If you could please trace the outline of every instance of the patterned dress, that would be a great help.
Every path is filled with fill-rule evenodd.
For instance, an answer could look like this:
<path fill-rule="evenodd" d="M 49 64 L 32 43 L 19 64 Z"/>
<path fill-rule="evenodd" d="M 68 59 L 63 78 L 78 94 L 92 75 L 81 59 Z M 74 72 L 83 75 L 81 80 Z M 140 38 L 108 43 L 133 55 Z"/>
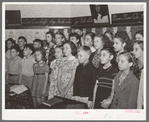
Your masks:
<path fill-rule="evenodd" d="M 79 64 L 78 59 L 77 59 L 73 56 L 71 57 L 70 58 L 66 60 L 66 57 L 63 58 L 61 63 L 59 67 L 60 69 L 61 67 L 61 87 L 63 91 L 65 91 L 69 83 L 72 76 L 72 73 L 75 69 L 75 72 L 78 65 Z M 73 94 L 73 86 L 72 86 L 65 97 L 68 98 L 72 98 Z"/>
<path fill-rule="evenodd" d="M 100 62 L 100 53 L 97 52 L 97 50 L 94 54 L 94 55 L 92 59 L 92 63 L 95 68 L 99 68 Z"/>
<path fill-rule="evenodd" d="M 53 95 L 59 95 L 59 93 L 57 87 L 57 80 L 58 72 L 58 68 L 61 62 L 62 58 L 58 59 L 55 59 L 55 60 L 51 62 L 50 69 L 51 67 L 52 71 L 50 75 L 50 83 L 49 94 L 48 99 L 52 98 L 53 97 L 55 96 Z"/>
<path fill-rule="evenodd" d="M 42 93 L 44 89 L 45 82 L 46 76 L 45 78 L 45 73 L 49 73 L 49 69 L 48 65 L 44 62 L 44 63 L 41 67 L 40 65 L 36 63 L 34 66 L 34 72 L 35 74 L 33 80 L 33 81 L 32 96 L 35 97 L 39 98 L 43 96 L 48 96 L 48 84 L 46 88 L 46 92 L 47 93 L 43 94 Z"/>

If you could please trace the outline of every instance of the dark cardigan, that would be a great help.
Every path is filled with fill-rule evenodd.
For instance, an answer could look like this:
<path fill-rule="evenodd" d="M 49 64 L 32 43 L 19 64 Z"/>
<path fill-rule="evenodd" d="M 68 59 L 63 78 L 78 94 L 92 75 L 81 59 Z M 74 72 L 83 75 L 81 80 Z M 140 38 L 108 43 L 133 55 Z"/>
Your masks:
<path fill-rule="evenodd" d="M 89 100 L 92 101 L 93 97 L 93 91 L 95 83 L 95 72 L 94 68 L 90 62 L 89 62 L 84 66 L 81 64 L 77 67 L 74 81 L 73 90 L 73 96 L 88 97 L 89 97 Z"/>

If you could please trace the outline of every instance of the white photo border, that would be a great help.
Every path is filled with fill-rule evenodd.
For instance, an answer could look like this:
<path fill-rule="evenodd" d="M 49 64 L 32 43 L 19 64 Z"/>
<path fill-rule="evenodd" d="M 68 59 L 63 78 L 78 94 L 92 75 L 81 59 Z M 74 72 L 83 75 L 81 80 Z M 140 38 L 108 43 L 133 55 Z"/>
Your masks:
<path fill-rule="evenodd" d="M 5 42 L 5 16 L 5 5 L 10 4 L 35 4 L 106 4 L 110 5 L 112 4 L 116 5 L 127 4 L 131 4 L 135 5 L 139 4 L 140 5 L 144 5 L 144 23 L 143 27 L 144 31 L 144 69 L 145 67 L 144 74 L 144 85 L 146 86 L 146 80 L 147 82 L 146 75 L 146 66 L 147 68 L 146 59 L 147 54 L 146 50 L 146 16 L 147 18 L 146 10 L 147 10 L 146 6 L 147 6 L 145 2 L 123 2 L 117 3 L 119 2 L 89 2 L 85 3 L 81 2 L 44 2 L 19 2 L 3 2 L 2 5 L 2 43 L 3 41 L 2 46 L 2 120 L 146 120 L 146 100 L 147 102 L 146 95 L 146 87 L 143 87 L 145 88 L 144 91 L 145 95 L 144 96 L 144 105 L 145 105 L 143 110 L 137 109 L 113 110 L 114 109 L 109 110 L 85 109 L 84 110 L 78 109 L 72 110 L 68 109 L 64 110 L 60 109 L 46 109 L 48 110 L 42 109 L 37 109 L 33 110 L 27 109 L 23 109 L 19 110 L 15 109 L 16 110 L 10 109 L 5 109 Z"/>

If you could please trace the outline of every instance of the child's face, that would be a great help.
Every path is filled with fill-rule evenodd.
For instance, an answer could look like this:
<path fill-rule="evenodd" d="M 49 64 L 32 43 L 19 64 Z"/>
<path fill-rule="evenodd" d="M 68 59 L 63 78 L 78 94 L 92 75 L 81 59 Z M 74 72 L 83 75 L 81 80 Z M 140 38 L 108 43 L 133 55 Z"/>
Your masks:
<path fill-rule="evenodd" d="M 142 35 L 140 34 L 136 34 L 135 37 L 136 40 L 143 40 L 144 39 Z"/>
<path fill-rule="evenodd" d="M 64 44 L 63 48 L 63 52 L 66 57 L 70 55 L 72 50 L 71 49 L 70 45 L 67 43 L 65 44 Z"/>
<path fill-rule="evenodd" d="M 55 48 L 55 58 L 57 59 L 63 57 L 63 52 L 61 48 Z"/>
<path fill-rule="evenodd" d="M 143 56 L 143 51 L 139 45 L 140 44 L 134 43 L 133 48 L 133 52 L 135 56 L 135 58 L 139 59 L 139 58 Z"/>
<path fill-rule="evenodd" d="M 15 49 L 11 49 L 10 54 L 12 58 L 14 58 L 19 54 Z"/>
<path fill-rule="evenodd" d="M 102 49 L 103 48 L 103 44 L 101 38 L 99 37 L 95 37 L 94 40 L 94 47 L 97 51 L 97 49 Z"/>
<path fill-rule="evenodd" d="M 13 45 L 11 41 L 7 41 L 7 48 L 10 49 L 12 47 L 10 46 L 14 46 Z"/>
<path fill-rule="evenodd" d="M 19 39 L 18 42 L 18 46 L 20 47 L 24 47 L 26 43 L 24 39 Z"/>
<path fill-rule="evenodd" d="M 103 50 L 102 49 L 100 58 L 101 60 L 101 64 L 106 64 L 110 62 L 111 61 L 111 57 L 110 53 L 105 50 Z"/>
<path fill-rule="evenodd" d="M 88 53 L 82 50 L 78 52 L 78 59 L 80 63 L 84 63 L 88 60 L 89 56 L 90 55 L 86 54 Z"/>
<path fill-rule="evenodd" d="M 31 55 L 32 51 L 28 48 L 24 48 L 24 52 L 23 50 L 24 56 L 28 56 Z"/>
<path fill-rule="evenodd" d="M 41 61 L 42 59 L 42 55 L 40 51 L 36 51 L 35 53 L 35 57 L 37 61 Z"/>
<path fill-rule="evenodd" d="M 39 42 L 33 42 L 33 46 L 35 50 L 36 49 L 42 46 L 41 45 Z"/>
<path fill-rule="evenodd" d="M 113 46 L 115 51 L 118 52 L 124 49 L 124 44 L 118 39 L 120 38 L 114 38 L 114 45 Z"/>
<path fill-rule="evenodd" d="M 72 41 L 76 46 L 79 40 L 77 39 L 75 38 L 77 37 L 70 37 L 70 41 Z"/>
<path fill-rule="evenodd" d="M 91 47 L 92 45 L 92 40 L 91 36 L 87 35 L 85 36 L 84 45 L 87 46 Z"/>
<path fill-rule="evenodd" d="M 132 65 L 132 63 L 128 62 L 127 58 L 122 54 L 120 56 L 119 54 L 118 60 L 118 64 L 119 70 L 124 70 L 122 71 L 129 69 Z"/>
<path fill-rule="evenodd" d="M 46 34 L 45 37 L 47 42 L 50 43 L 52 41 L 52 37 L 51 34 Z"/>
<path fill-rule="evenodd" d="M 56 34 L 55 37 L 55 41 L 56 45 L 61 45 L 62 43 L 62 35 L 58 34 Z"/>

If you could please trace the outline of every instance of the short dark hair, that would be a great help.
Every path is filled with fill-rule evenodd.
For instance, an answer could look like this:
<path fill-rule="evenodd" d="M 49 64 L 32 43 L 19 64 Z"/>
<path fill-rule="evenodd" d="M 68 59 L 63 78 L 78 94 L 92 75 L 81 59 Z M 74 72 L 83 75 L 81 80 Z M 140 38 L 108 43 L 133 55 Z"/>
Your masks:
<path fill-rule="evenodd" d="M 16 41 L 11 38 L 9 38 L 6 40 L 6 44 L 5 47 L 6 45 L 5 52 L 8 50 L 7 46 L 7 42 L 9 42 L 9 40 L 12 44 L 12 46 L 17 43 L 14 42 Z"/>
<path fill-rule="evenodd" d="M 111 55 L 113 55 L 113 59 L 111 61 L 112 66 L 113 65 L 117 64 L 116 59 L 116 55 L 114 49 L 111 47 L 103 47 L 105 48 L 101 49 L 101 51 L 105 50 L 106 51 Z"/>
<path fill-rule="evenodd" d="M 53 37 L 51 38 L 54 38 L 54 33 L 52 31 L 48 31 L 48 33 L 47 31 L 45 35 L 49 34 Z"/>
<path fill-rule="evenodd" d="M 126 32 L 122 31 L 118 31 L 115 35 L 114 38 L 119 38 L 122 43 L 126 43 L 126 42 L 130 41 L 130 40 Z"/>
<path fill-rule="evenodd" d="M 114 52 L 113 48 L 107 47 L 104 48 L 100 50 L 103 51 L 101 50 L 105 50 L 111 54 L 111 55 L 115 55 L 115 50 Z"/>
<path fill-rule="evenodd" d="M 6 44 L 9 40 L 12 44 L 15 44 L 15 40 L 11 39 L 13 38 L 9 38 L 6 40 Z"/>
<path fill-rule="evenodd" d="M 18 53 L 20 50 L 20 49 L 18 45 L 15 45 L 11 47 L 10 50 L 15 49 Z"/>
<path fill-rule="evenodd" d="M 43 45 L 43 42 L 39 39 L 35 39 L 33 42 L 33 43 L 36 42 L 40 43 L 42 48 Z"/>
<path fill-rule="evenodd" d="M 74 56 L 78 55 L 77 54 L 77 49 L 76 45 L 72 42 L 70 41 L 68 41 L 63 44 L 69 44 L 71 49 L 71 54 Z"/>
<path fill-rule="evenodd" d="M 27 44 L 27 39 L 23 36 L 20 36 L 18 39 L 18 40 L 23 39 Z"/>
<path fill-rule="evenodd" d="M 81 42 L 81 38 L 79 34 L 77 33 L 70 33 L 69 38 L 70 40 L 70 37 L 75 37 L 77 39 L 79 39 L 78 45 L 79 44 L 80 46 Z"/>
<path fill-rule="evenodd" d="M 80 40 L 80 35 L 79 34 L 74 32 L 75 33 L 71 33 L 69 34 L 69 38 L 72 37 L 77 37 L 75 38 Z"/>
<path fill-rule="evenodd" d="M 26 43 L 25 48 L 29 48 L 32 52 L 31 54 L 34 54 L 35 50 L 33 46 L 31 44 L 27 44 Z"/>
<path fill-rule="evenodd" d="M 80 51 L 84 51 L 85 52 L 90 56 L 92 52 L 91 51 L 90 47 L 88 46 L 82 46 L 78 49 L 78 53 Z"/>
<path fill-rule="evenodd" d="M 84 35 L 89 35 L 92 39 L 93 40 L 95 36 L 95 33 L 91 32 L 87 33 Z"/>

